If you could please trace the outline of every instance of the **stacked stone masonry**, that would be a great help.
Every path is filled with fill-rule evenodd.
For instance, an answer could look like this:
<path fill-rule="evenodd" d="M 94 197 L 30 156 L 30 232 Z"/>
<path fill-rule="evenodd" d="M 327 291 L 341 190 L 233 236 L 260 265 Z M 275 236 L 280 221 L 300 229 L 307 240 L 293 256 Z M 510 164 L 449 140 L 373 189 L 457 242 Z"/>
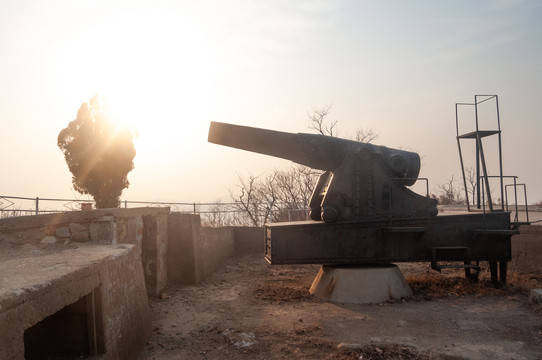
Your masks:
<path fill-rule="evenodd" d="M 163 290 L 167 284 L 167 265 L 166 261 L 167 243 L 167 220 L 170 208 L 135 208 L 133 209 L 104 209 L 89 211 L 71 212 L 34 216 L 28 216 L 5 219 L 0 220 L 0 246 L 8 247 L 52 245 L 57 244 L 90 243 L 107 245 L 124 244 L 136 244 L 142 257 L 146 284 L 149 295 L 158 296 Z"/>

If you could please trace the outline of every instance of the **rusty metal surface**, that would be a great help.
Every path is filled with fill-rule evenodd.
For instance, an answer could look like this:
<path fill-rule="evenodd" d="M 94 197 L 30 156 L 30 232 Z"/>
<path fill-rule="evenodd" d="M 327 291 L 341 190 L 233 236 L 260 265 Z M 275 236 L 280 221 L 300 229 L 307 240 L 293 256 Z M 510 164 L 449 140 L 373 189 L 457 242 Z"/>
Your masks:
<path fill-rule="evenodd" d="M 510 213 L 489 213 L 443 216 L 429 218 L 396 220 L 390 225 L 385 221 L 372 221 L 353 223 L 330 224 L 322 222 L 305 222 L 279 223 L 266 225 L 266 244 L 265 257 L 272 264 L 359 264 L 443 260 L 465 261 L 464 252 L 444 251 L 436 252 L 440 258 L 433 259 L 433 248 L 467 248 L 471 261 L 509 261 L 511 257 Z"/>

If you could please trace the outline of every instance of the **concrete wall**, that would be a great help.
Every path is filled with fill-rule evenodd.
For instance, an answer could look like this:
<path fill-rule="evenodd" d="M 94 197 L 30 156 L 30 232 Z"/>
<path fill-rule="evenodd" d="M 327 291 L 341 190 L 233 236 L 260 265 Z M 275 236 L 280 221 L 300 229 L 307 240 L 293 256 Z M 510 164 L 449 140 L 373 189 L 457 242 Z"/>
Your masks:
<path fill-rule="evenodd" d="M 168 278 L 171 283 L 178 284 L 196 284 L 195 255 L 195 239 L 197 239 L 198 234 L 194 228 L 200 224 L 200 220 L 199 216 L 179 213 L 171 213 L 168 218 L 168 252 L 167 256 Z"/>
<path fill-rule="evenodd" d="M 148 294 L 152 296 L 159 296 L 163 290 L 167 285 L 168 280 L 167 275 L 167 248 L 168 232 L 167 225 L 169 209 L 167 211 L 157 214 L 142 215 L 143 223 L 142 254 L 142 260 L 145 279 Z"/>
<path fill-rule="evenodd" d="M 234 250 L 236 254 L 244 254 L 261 253 L 263 257 L 265 244 L 264 237 L 264 229 L 257 227 L 234 227 Z"/>
<path fill-rule="evenodd" d="M 216 228 L 204 227 L 198 227 L 196 232 L 198 236 L 195 245 L 195 279 L 197 284 L 205 279 L 215 270 L 223 264 L 227 258 L 231 257 L 234 253 L 234 233 L 233 228 L 225 227 Z"/>
<path fill-rule="evenodd" d="M 34 342 L 45 348 L 64 336 L 76 338 L 83 332 L 93 332 L 88 344 L 96 354 L 107 359 L 134 358 L 141 349 L 150 331 L 150 317 L 146 293 L 152 296 L 159 295 L 167 284 L 168 274 L 172 283 L 196 284 L 202 281 L 234 254 L 263 253 L 263 228 L 238 227 L 202 228 L 199 216 L 187 214 L 169 214 L 168 208 L 140 208 L 136 209 L 106 209 L 4 219 L 0 220 L 0 333 L 0 359 L 23 358 L 25 347 L 36 352 Z M 72 324 L 67 330 L 59 319 L 69 316 Z M 70 327 L 78 321 L 84 325 Z"/>
<path fill-rule="evenodd" d="M 139 252 L 135 245 L 103 245 L 88 243 L 68 245 L 49 245 L 38 252 L 27 246 L 18 251 L 8 250 L 0 254 L 0 359 L 23 359 L 26 352 L 36 358 L 47 358 L 65 354 L 72 346 L 91 355 L 97 355 L 105 359 L 130 359 L 138 356 L 151 332 L 150 313 Z M 73 333 L 75 319 L 79 324 L 79 337 Z M 80 304 L 79 309 L 70 310 L 73 304 Z M 78 317 L 76 312 L 83 312 Z M 58 316 L 61 312 L 64 318 Z"/>
<path fill-rule="evenodd" d="M 532 225 L 530 226 L 520 226 L 520 235 L 514 235 L 512 238 L 512 257 L 511 268 L 520 272 L 542 274 L 542 225 Z"/>
<path fill-rule="evenodd" d="M 171 283 L 176 284 L 198 284 L 206 278 L 216 269 L 222 265 L 227 258 L 233 255 L 240 255 L 259 252 L 263 255 L 264 235 L 263 228 L 237 227 L 220 227 L 216 228 L 202 227 L 199 215 L 176 213 L 170 213 L 168 221 L 168 276 Z"/>
<path fill-rule="evenodd" d="M 15 247 L 25 245 L 43 246 L 47 245 L 91 242 L 95 244 L 117 244 L 128 243 L 137 245 L 141 253 L 148 294 L 157 297 L 167 285 L 167 217 L 169 213 L 169 208 L 135 208 L 127 209 L 117 208 L 115 209 L 100 209 L 88 211 L 81 211 L 0 219 L 0 247 Z"/>

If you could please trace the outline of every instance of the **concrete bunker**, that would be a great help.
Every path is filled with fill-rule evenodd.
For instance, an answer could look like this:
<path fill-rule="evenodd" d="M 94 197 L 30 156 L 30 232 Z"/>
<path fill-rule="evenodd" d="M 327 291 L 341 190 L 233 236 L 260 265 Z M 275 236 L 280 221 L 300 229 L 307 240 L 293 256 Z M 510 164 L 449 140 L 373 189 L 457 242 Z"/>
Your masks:
<path fill-rule="evenodd" d="M 104 345 L 103 320 L 101 306 L 98 300 L 100 296 L 98 286 L 88 294 L 35 324 L 24 331 L 24 349 L 25 359 L 41 359 L 46 358 L 69 357 L 75 358 L 100 355 L 105 352 Z"/>
<path fill-rule="evenodd" d="M 151 333 L 148 297 L 160 296 L 170 277 L 172 283 L 199 283 L 227 258 L 236 253 L 263 252 L 263 228 L 203 228 L 198 215 L 170 213 L 169 208 L 138 208 L 134 209 L 105 209 L 4 219 L 0 220 L 0 342 L 0 359 L 23 359 L 62 358 L 97 357 L 105 359 L 136 358 Z"/>
<path fill-rule="evenodd" d="M 104 359 L 133 358 L 140 352 L 151 331 L 148 298 L 160 293 L 167 282 L 164 255 L 167 244 L 167 217 L 170 209 L 109 209 L 4 219 L 0 220 L 0 330 L 0 359 L 72 358 L 97 356 Z"/>

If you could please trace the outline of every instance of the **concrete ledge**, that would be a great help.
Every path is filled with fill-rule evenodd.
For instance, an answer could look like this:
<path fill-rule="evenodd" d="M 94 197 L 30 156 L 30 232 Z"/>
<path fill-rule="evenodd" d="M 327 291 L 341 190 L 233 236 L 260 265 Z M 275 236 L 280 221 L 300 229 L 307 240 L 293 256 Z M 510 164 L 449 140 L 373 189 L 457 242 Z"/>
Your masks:
<path fill-rule="evenodd" d="M 111 245 L 122 244 L 136 244 L 140 250 L 148 294 L 152 296 L 158 296 L 167 284 L 167 264 L 166 260 L 167 246 L 167 217 L 169 213 L 169 208 L 129 208 L 100 209 L 88 211 L 76 211 L 61 213 L 0 219 L 0 249 L 18 249 L 24 246 L 28 247 L 46 245 L 66 245 L 77 243 L 107 244 Z"/>
<path fill-rule="evenodd" d="M 0 256 L 0 330 L 0 359 L 21 359 L 25 357 L 25 345 L 28 351 L 35 326 L 42 326 L 41 333 L 36 338 L 56 330 L 61 334 L 64 325 L 61 321 L 52 322 L 57 329 L 40 325 L 52 318 L 51 316 L 70 308 L 74 304 L 78 304 L 72 315 L 83 322 L 82 328 L 85 333 L 78 341 L 87 349 L 80 350 L 89 355 L 97 355 L 104 359 L 135 358 L 143 347 L 145 341 L 150 334 L 150 315 L 139 251 L 136 246 L 127 244 L 112 246 L 85 244 L 72 244 L 68 246 L 53 246 L 39 248 L 23 248 L 18 251 L 3 251 Z M 45 349 L 50 344 L 42 344 Z M 83 339 L 86 333 L 88 340 Z"/>

